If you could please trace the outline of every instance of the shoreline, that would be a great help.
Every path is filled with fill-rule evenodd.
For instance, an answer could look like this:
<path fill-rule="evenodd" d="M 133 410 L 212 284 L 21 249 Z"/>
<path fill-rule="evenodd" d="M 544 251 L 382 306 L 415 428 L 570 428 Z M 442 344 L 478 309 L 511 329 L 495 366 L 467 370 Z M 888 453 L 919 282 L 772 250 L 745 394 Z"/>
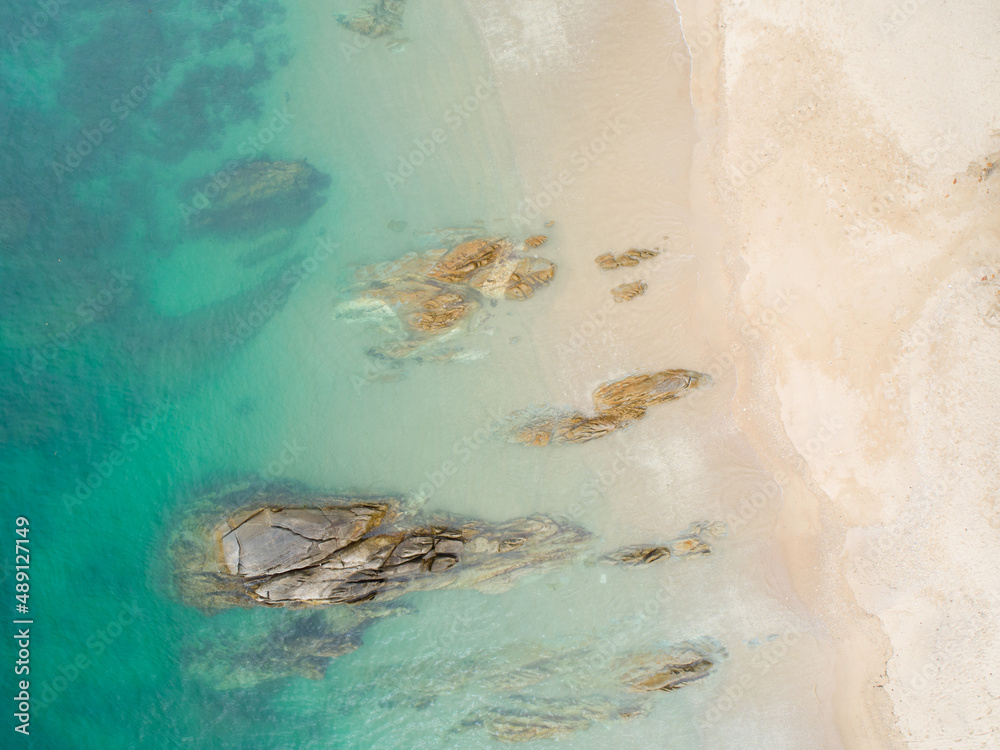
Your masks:
<path fill-rule="evenodd" d="M 713 72 L 696 65 L 694 80 L 682 64 L 687 55 L 673 9 L 650 5 L 620 18 L 605 10 L 568 9 L 561 15 L 532 14 L 522 3 L 505 12 L 522 24 L 537 22 L 541 28 L 521 38 L 553 37 L 587 59 L 578 71 L 562 65 L 556 51 L 542 68 L 537 62 L 509 63 L 518 49 L 517 24 L 492 4 L 480 4 L 482 45 L 494 55 L 494 70 L 528 197 L 551 196 L 545 219 L 555 220 L 546 254 L 557 262 L 562 289 L 546 290 L 545 325 L 535 343 L 556 402 L 585 409 L 597 384 L 630 374 L 672 367 L 711 371 L 717 382 L 712 388 L 650 411 L 650 416 L 617 436 L 566 450 L 587 451 L 588 463 L 611 475 L 595 523 L 611 530 L 627 520 L 652 536 L 700 520 L 732 522 L 740 506 L 774 483 L 771 472 L 782 470 L 754 438 L 755 421 L 741 418 L 738 410 L 752 401 L 740 376 L 758 345 L 741 337 L 739 331 L 767 332 L 772 312 L 741 317 L 732 292 L 739 287 L 710 167 L 722 97 L 714 94 Z M 746 523 L 719 542 L 715 566 L 692 585 L 719 592 L 713 603 L 687 602 L 689 627 L 716 627 L 727 643 L 733 664 L 730 683 L 720 683 L 695 722 L 708 746 L 728 746 L 746 736 L 760 737 L 760 743 L 841 747 L 827 699 L 835 690 L 826 626 L 809 604 L 789 563 L 803 562 L 771 534 L 779 517 L 772 497 L 752 509 Z M 585 170 L 574 171 L 571 158 L 610 115 L 628 125 Z M 599 271 L 592 259 L 602 252 L 623 252 L 630 247 L 662 248 L 664 254 L 629 270 Z M 642 277 L 650 285 L 646 295 L 625 304 L 606 304 L 610 287 Z M 790 706 L 798 727 L 762 726 L 756 717 L 776 703 Z M 562 165 L 574 176 L 557 192 L 549 186 Z M 527 128 L 512 115 L 519 111 L 538 112 Z M 773 298 L 777 307 L 796 304 L 779 288 Z M 819 696 L 802 709 L 795 705 L 801 692 Z M 737 589 L 730 583 L 734 570 L 743 571 Z M 778 637 L 780 656 L 766 644 Z M 564 344 L 575 336 L 578 345 L 567 352 Z M 631 40 L 626 51 L 617 42 L 625 35 Z M 739 701 L 727 697 L 726 689 L 739 691 Z M 564 117 L 554 122 L 543 106 Z"/>
<path fill-rule="evenodd" d="M 790 286 L 798 293 L 793 315 L 779 316 L 761 339 L 742 348 L 733 410 L 769 472 L 788 475 L 775 540 L 783 554 L 792 587 L 829 629 L 834 645 L 832 715 L 843 747 L 985 747 L 998 728 L 980 694 L 993 682 L 986 663 L 998 640 L 982 619 L 997 604 L 988 587 L 998 525 L 989 500 L 997 461 L 990 455 L 992 406 L 979 396 L 980 414 L 963 409 L 965 398 L 986 392 L 996 373 L 991 321 L 997 236 L 990 194 L 990 76 L 998 60 L 981 52 L 994 40 L 997 10 L 979 2 L 971 9 L 982 44 L 968 44 L 968 23 L 944 5 L 922 4 L 886 29 L 875 21 L 899 15 L 894 5 L 857 11 L 772 3 L 746 8 L 725 0 L 691 3 L 683 15 L 688 36 L 700 40 L 691 89 L 711 138 L 707 147 L 726 224 L 725 252 L 732 277 L 731 321 L 761 318 L 777 290 Z M 954 70 L 969 71 L 961 86 L 954 86 Z M 720 94 L 710 96 L 713 68 Z M 960 476 L 948 466 L 976 467 Z"/>

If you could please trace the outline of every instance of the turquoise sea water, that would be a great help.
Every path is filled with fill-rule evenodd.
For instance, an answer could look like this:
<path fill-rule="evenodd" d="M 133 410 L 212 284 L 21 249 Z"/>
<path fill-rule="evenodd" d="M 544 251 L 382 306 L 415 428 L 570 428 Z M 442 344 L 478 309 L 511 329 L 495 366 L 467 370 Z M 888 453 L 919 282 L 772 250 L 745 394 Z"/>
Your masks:
<path fill-rule="evenodd" d="M 406 596 L 406 612 L 373 624 L 359 649 L 332 661 L 320 679 L 286 676 L 251 685 L 231 684 L 213 668 L 212 649 L 237 663 L 293 627 L 323 628 L 311 612 L 232 610 L 210 618 L 171 597 L 165 551 L 169 531 L 200 491 L 240 479 L 288 480 L 341 493 L 408 497 L 430 509 L 497 521 L 539 512 L 567 516 L 613 541 L 651 541 L 626 524 L 609 528 L 600 498 L 619 479 L 611 453 L 594 444 L 575 450 L 534 451 L 487 437 L 500 414 L 561 397 L 546 382 L 531 338 L 557 298 L 558 282 L 521 305 L 501 304 L 483 328 L 463 342 L 469 361 L 388 366 L 366 355 L 380 333 L 335 315 L 356 266 L 435 247 L 450 227 L 479 227 L 485 234 L 514 232 L 512 215 L 524 198 L 489 69 L 462 6 L 448 3 L 407 6 L 401 31 L 373 41 L 337 26 L 332 14 L 357 10 L 345 1 L 306 12 L 277 2 L 18 2 L 2 6 L 0 198 L 3 493 L 3 593 L 14 607 L 14 518 L 30 520 L 31 734 L 17 735 L 7 711 L 0 746 L 51 748 L 407 748 L 490 747 L 499 744 L 481 729 L 455 733 L 456 725 L 490 701 L 493 686 L 471 678 L 428 704 L 413 705 L 413 691 L 476 671 L 464 666 L 487 654 L 613 644 L 615 649 L 718 635 L 732 624 L 703 597 L 715 561 L 635 572 L 577 565 L 527 579 L 505 595 L 453 590 Z M 301 222 L 293 205 L 277 224 L 256 216 L 220 232 L 197 232 L 198 196 L 227 163 L 259 159 L 306 160 L 329 178 L 322 205 Z M 696 719 L 721 693 L 725 673 L 657 700 L 649 716 L 629 722 L 594 722 L 560 747 L 689 747 L 697 734 Z M 561 262 L 557 227 L 551 257 Z M 576 682 L 598 679 L 582 669 Z"/>

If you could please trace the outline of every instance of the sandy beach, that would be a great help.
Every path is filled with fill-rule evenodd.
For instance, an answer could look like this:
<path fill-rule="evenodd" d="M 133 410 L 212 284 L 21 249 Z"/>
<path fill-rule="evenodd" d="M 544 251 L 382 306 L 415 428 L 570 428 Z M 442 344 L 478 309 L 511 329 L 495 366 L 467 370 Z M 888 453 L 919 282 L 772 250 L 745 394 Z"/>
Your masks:
<path fill-rule="evenodd" d="M 516 139 L 527 200 L 521 214 L 553 220 L 567 292 L 551 304 L 548 370 L 552 388 L 572 405 L 584 405 L 593 386 L 612 376 L 658 366 L 689 366 L 713 372 L 715 391 L 635 429 L 643 446 L 609 494 L 614 510 L 653 525 L 695 511 L 727 520 L 751 590 L 768 587 L 790 619 L 811 636 L 787 671 L 800 734 L 771 747 L 989 747 L 1000 728 L 989 707 L 999 641 L 992 618 L 998 595 L 990 573 L 997 561 L 996 413 L 988 394 L 1000 361 L 996 235 L 991 155 L 996 149 L 996 6 L 874 2 L 852 11 L 804 3 L 679 2 L 680 31 L 674 9 L 645 4 L 627 13 L 565 4 L 544 11 L 527 3 L 474 3 L 482 38 L 492 55 L 502 102 Z M 629 306 L 603 305 L 611 282 L 591 265 L 599 252 L 662 246 L 666 256 L 641 274 L 651 290 Z M 757 499 L 731 471 L 735 456 L 758 469 L 757 486 L 776 485 L 776 501 Z M 710 497 L 685 498 L 677 456 L 692 474 L 722 476 Z M 711 726 L 704 745 L 733 747 L 736 735 Z M 781 703 L 779 686 L 768 685 L 771 708 Z"/>
<path fill-rule="evenodd" d="M 2 401 L 8 545 L 0 576 L 18 616 L 16 710 L 7 727 L 23 748 L 499 748 L 526 741 L 533 750 L 654 748 L 924 750 L 1000 748 L 1000 435 L 1000 214 L 999 7 L 994 0 L 866 0 L 862 5 L 813 1 L 363 0 L 129 4 L 16 0 L 0 7 L 5 44 L 0 120 L 7 137 L 0 207 Z"/>

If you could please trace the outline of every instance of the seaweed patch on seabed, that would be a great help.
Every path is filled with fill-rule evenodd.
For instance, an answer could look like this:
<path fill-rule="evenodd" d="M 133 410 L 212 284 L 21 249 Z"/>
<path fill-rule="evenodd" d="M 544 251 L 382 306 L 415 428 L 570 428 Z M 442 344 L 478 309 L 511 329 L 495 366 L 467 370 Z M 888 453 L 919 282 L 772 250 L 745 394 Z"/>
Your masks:
<path fill-rule="evenodd" d="M 484 355 L 452 344 L 453 339 L 476 330 L 483 321 L 486 301 L 523 301 L 533 296 L 536 289 L 551 283 L 555 273 L 555 265 L 547 259 L 526 254 L 526 249 L 539 247 L 547 238 L 537 235 L 517 244 L 506 236 L 482 237 L 461 233 L 447 241 L 450 246 L 421 253 L 409 253 L 398 261 L 363 267 L 356 274 L 356 290 L 351 299 L 337 306 L 334 317 L 355 321 L 376 323 L 390 341 L 369 350 L 369 357 L 391 364 L 404 360 L 414 362 L 476 359 Z"/>
<path fill-rule="evenodd" d="M 193 230 L 201 230 L 240 236 L 250 232 L 272 229 L 276 226 L 291 227 L 302 223 L 325 203 L 325 198 L 318 193 L 330 185 L 330 178 L 302 160 L 292 162 L 261 159 L 250 161 L 230 161 L 222 168 L 200 180 L 196 190 L 191 191 L 190 202 L 181 202 L 180 212 L 186 226 Z"/>

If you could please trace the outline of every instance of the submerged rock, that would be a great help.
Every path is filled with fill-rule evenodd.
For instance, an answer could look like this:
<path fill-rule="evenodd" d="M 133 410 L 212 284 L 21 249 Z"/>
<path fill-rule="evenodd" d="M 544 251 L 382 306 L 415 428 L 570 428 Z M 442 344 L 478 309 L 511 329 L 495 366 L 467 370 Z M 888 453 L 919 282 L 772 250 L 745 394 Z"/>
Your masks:
<path fill-rule="evenodd" d="M 203 190 L 196 194 L 192 204 L 194 208 L 188 218 L 193 227 L 226 232 L 237 232 L 274 226 L 294 226 L 303 222 L 326 201 L 318 192 L 330 185 L 330 179 L 303 160 L 290 162 L 265 160 L 242 162 L 223 174 L 223 183 L 214 199 L 208 199 Z M 199 195 L 207 205 L 203 207 L 198 203 Z M 217 184 L 208 179 L 203 184 Z"/>
<path fill-rule="evenodd" d="M 331 660 L 352 652 L 362 645 L 364 631 L 382 618 L 412 613 L 412 608 L 393 603 L 333 609 L 315 610 L 290 615 L 287 619 L 255 631 L 246 623 L 241 623 L 239 634 L 227 631 L 203 633 L 184 650 L 182 664 L 186 677 L 216 690 L 244 689 L 275 680 L 296 677 L 318 680 L 324 677 Z"/>
<path fill-rule="evenodd" d="M 212 503 L 237 508 L 224 517 L 209 508 L 192 514 L 171 537 L 170 548 L 176 592 L 184 602 L 207 610 L 236 606 L 307 607 L 357 603 L 414 591 L 450 587 L 473 588 L 485 591 L 505 591 L 522 575 L 579 559 L 592 536 L 582 528 L 541 515 L 495 524 L 443 516 L 407 520 L 396 500 L 386 498 L 370 500 L 310 495 L 283 487 L 239 485 L 209 496 L 201 505 Z"/>
<path fill-rule="evenodd" d="M 696 643 L 690 642 L 666 651 L 648 651 L 632 653 L 620 661 L 617 667 L 622 682 L 628 691 L 637 693 L 658 692 L 670 692 L 702 679 L 710 674 L 725 652 L 713 642 L 708 640 Z"/>
<path fill-rule="evenodd" d="M 507 692 L 500 699 L 474 711 L 458 725 L 457 729 L 482 728 L 498 740 L 505 742 L 523 742 L 566 735 L 589 728 L 593 723 L 629 719 L 649 713 L 653 693 L 674 691 L 708 676 L 726 653 L 713 639 L 702 640 L 640 651 L 630 651 L 608 662 L 603 653 L 604 648 L 585 647 L 572 649 L 547 657 L 546 672 L 554 679 L 572 677 L 570 684 L 558 685 L 560 696 L 526 695 L 521 692 Z M 586 685 L 586 691 L 583 695 L 569 685 Z"/>
<path fill-rule="evenodd" d="M 600 558 L 601 563 L 631 566 L 650 564 L 662 560 L 689 557 L 711 553 L 711 546 L 705 541 L 704 536 L 720 537 L 729 533 L 725 522 L 710 523 L 706 521 L 691 524 L 683 535 L 671 541 L 660 544 L 632 545 L 621 548 Z"/>
<path fill-rule="evenodd" d="M 644 294 L 647 289 L 647 284 L 641 280 L 636 282 L 626 283 L 618 286 L 612 289 L 611 293 L 616 302 L 626 302 Z"/>
<path fill-rule="evenodd" d="M 661 253 L 657 250 L 641 249 L 633 248 L 620 255 L 616 256 L 610 253 L 605 253 L 596 257 L 595 261 L 603 270 L 611 270 L 621 267 L 629 267 L 637 265 L 643 260 L 658 256 Z"/>
<path fill-rule="evenodd" d="M 384 329 L 395 329 L 396 338 L 368 352 L 377 359 L 424 361 L 464 358 L 463 349 L 452 346 L 443 349 L 441 345 L 446 339 L 474 330 L 482 317 L 485 299 L 523 300 L 533 296 L 535 290 L 554 279 L 555 265 L 543 258 L 518 256 L 512 241 L 505 237 L 469 238 L 466 233 L 449 248 L 436 249 L 421 254 L 411 253 L 396 262 L 364 267 L 357 272 L 358 290 L 353 298 L 338 306 L 336 316 L 344 319 L 377 321 Z"/>
<path fill-rule="evenodd" d="M 396 32 L 402 27 L 402 18 L 405 5 L 404 0 L 376 0 L 365 9 L 351 16 L 337 15 L 335 17 L 339 24 L 355 33 L 371 37 L 377 37 Z"/>
<path fill-rule="evenodd" d="M 599 696 L 578 699 L 550 698 L 529 698 L 521 696 L 512 696 L 503 705 L 488 706 L 459 723 L 459 729 L 481 728 L 501 742 L 524 742 L 558 737 L 589 728 L 593 723 L 632 718 L 646 713 L 646 708 L 641 702 L 629 703 L 609 699 Z"/>
<path fill-rule="evenodd" d="M 680 398 L 688 389 L 696 388 L 711 382 L 710 375 L 687 370 L 667 370 L 649 374 L 632 376 L 603 385 L 596 390 L 593 397 L 597 414 L 589 415 L 573 411 L 561 411 L 550 408 L 539 410 L 525 410 L 512 415 L 506 429 L 507 438 L 512 441 L 541 447 L 553 443 L 583 443 L 601 437 L 644 417 L 649 406 Z"/>

